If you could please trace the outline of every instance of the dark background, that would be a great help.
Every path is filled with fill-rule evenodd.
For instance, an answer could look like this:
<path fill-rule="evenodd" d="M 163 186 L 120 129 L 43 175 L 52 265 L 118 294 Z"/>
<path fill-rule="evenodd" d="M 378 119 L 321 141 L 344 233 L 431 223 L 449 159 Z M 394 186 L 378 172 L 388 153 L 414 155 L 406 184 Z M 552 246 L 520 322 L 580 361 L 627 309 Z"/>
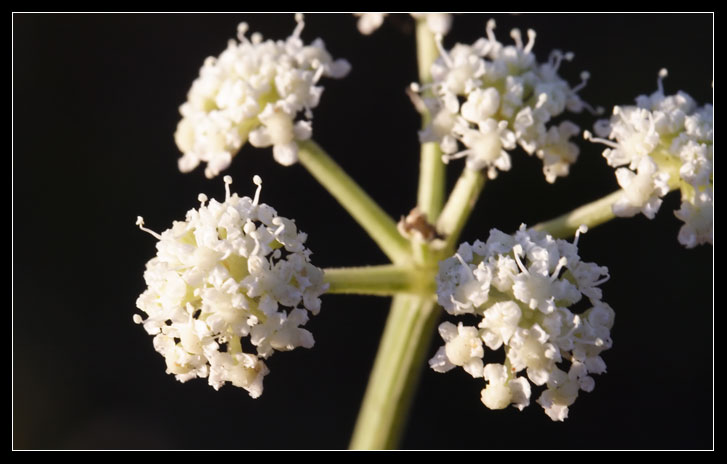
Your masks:
<path fill-rule="evenodd" d="M 183 14 L 17 14 L 13 16 L 13 449 L 339 449 L 347 446 L 389 305 L 388 298 L 324 295 L 322 312 L 309 322 L 317 346 L 271 357 L 263 397 L 253 401 L 245 391 L 229 386 L 216 392 L 199 378 L 182 385 L 164 371 L 164 362 L 142 327 L 132 324 L 136 298 L 144 289 L 143 266 L 155 253 L 155 240 L 134 226 L 136 215 L 143 215 L 149 228 L 162 232 L 197 204 L 197 193 L 224 198 L 222 178 L 206 180 L 200 167 L 191 174 L 179 173 L 173 133 L 179 119 L 178 110 L 205 57 L 221 53 L 243 19 L 266 38 L 283 39 L 294 29 L 293 15 Z M 668 195 L 656 219 L 619 219 L 592 230 L 580 240 L 581 257 L 609 267 L 612 279 L 602 286 L 605 300 L 617 311 L 613 348 L 603 354 L 609 373 L 596 377 L 596 390 L 580 394 L 565 423 L 551 423 L 534 398 L 526 410 L 488 411 L 479 400 L 483 383 L 458 370 L 444 375 L 425 369 L 402 447 L 431 449 L 701 449 L 713 447 L 713 247 L 686 250 L 677 242 L 679 194 Z M 314 138 L 395 218 L 415 205 L 418 158 L 418 118 L 403 91 L 417 77 L 411 19 L 394 15 L 373 36 L 360 36 L 351 15 L 306 15 L 305 41 L 321 36 L 334 57 L 346 57 L 354 67 L 347 79 L 322 81 L 326 89 L 314 116 Z M 630 104 L 638 94 L 655 91 L 658 69 L 667 67 L 666 92 L 686 91 L 701 103 L 712 102 L 713 62 L 713 15 L 522 15 L 496 15 L 498 39 L 508 44 L 510 27 L 537 30 L 535 53 L 542 62 L 553 47 L 573 51 L 577 58 L 561 67 L 561 74 L 574 84 L 584 68 L 593 76 L 581 95 L 593 105 Z M 315 265 L 325 267 L 386 263 L 386 257 L 301 166 L 277 166 L 269 152 L 246 145 L 226 173 L 235 177 L 234 191 L 253 195 L 253 174 L 263 177 L 262 199 L 307 232 Z M 487 185 L 463 239 L 485 239 L 491 227 L 509 231 L 553 217 L 617 189 L 614 172 L 600 155 L 603 147 L 580 141 L 581 157 L 568 177 L 547 185 L 538 160 L 514 151 L 513 169 Z M 444 44 L 471 43 L 484 34 L 487 15 L 458 15 Z M 589 129 L 596 118 L 586 113 L 570 119 Z M 452 186 L 464 163 L 452 162 L 448 180 Z"/>

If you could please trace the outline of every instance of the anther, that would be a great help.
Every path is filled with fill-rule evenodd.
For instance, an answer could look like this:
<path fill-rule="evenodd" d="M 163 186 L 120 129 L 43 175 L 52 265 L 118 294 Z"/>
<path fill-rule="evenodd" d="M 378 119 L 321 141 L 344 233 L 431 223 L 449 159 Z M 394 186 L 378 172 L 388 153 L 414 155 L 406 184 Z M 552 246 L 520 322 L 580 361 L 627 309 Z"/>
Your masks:
<path fill-rule="evenodd" d="M 296 13 L 295 15 L 295 19 L 297 24 L 295 29 L 294 30 L 292 36 L 296 38 L 299 38 L 305 25 L 304 20 L 304 15 L 301 13 Z"/>
<path fill-rule="evenodd" d="M 226 198 L 226 200 L 229 200 L 230 196 L 230 187 L 229 187 L 232 182 L 232 177 L 228 175 L 227 175 L 223 177 L 223 180 L 225 184 Z"/>
<path fill-rule="evenodd" d="M 145 227 L 144 226 L 144 221 L 142 217 L 141 216 L 137 216 L 136 225 L 142 230 L 150 234 L 156 238 L 157 240 L 161 240 L 162 238 L 160 235 L 153 231 Z"/>
<path fill-rule="evenodd" d="M 490 18 L 487 22 L 486 27 L 486 31 L 488 38 L 492 43 L 496 42 L 496 38 L 494 32 L 495 26 L 496 28 L 496 23 L 494 19 Z"/>
<path fill-rule="evenodd" d="M 527 33 L 528 35 L 528 42 L 524 48 L 523 52 L 527 53 L 530 53 L 535 44 L 536 32 L 532 29 L 528 29 Z"/>
<path fill-rule="evenodd" d="M 663 79 L 667 77 L 668 76 L 668 72 L 666 68 L 661 68 L 658 74 L 658 76 L 657 85 L 659 93 L 664 94 L 663 83 Z"/>
<path fill-rule="evenodd" d="M 248 42 L 248 38 L 244 35 L 248 32 L 249 27 L 248 23 L 244 22 L 242 22 L 238 25 L 237 30 L 237 36 L 239 41 L 242 42 Z"/>
<path fill-rule="evenodd" d="M 593 137 L 592 133 L 586 130 L 585 132 L 584 130 L 584 139 L 595 143 L 600 143 L 608 146 L 612 148 L 618 148 L 618 144 L 606 139 L 598 137 Z"/>
<path fill-rule="evenodd" d="M 435 42 L 439 51 L 440 55 L 449 69 L 452 69 L 454 66 L 452 61 L 445 49 L 444 49 L 442 41 L 444 40 L 442 34 L 435 34 Z"/>
<path fill-rule="evenodd" d="M 581 224 L 576 231 L 574 240 L 573 245 L 576 246 L 578 245 L 578 242 L 581 234 L 588 232 L 588 228 L 585 224 Z"/>
<path fill-rule="evenodd" d="M 515 28 L 511 30 L 510 34 L 511 38 L 515 41 L 516 47 L 520 50 L 524 49 L 523 48 L 523 44 L 522 39 L 521 32 L 519 29 Z"/>
<path fill-rule="evenodd" d="M 254 198 L 253 203 L 253 205 L 258 205 L 261 192 L 262 184 L 262 180 L 260 176 L 256 175 L 253 178 L 253 182 L 257 187 Z"/>

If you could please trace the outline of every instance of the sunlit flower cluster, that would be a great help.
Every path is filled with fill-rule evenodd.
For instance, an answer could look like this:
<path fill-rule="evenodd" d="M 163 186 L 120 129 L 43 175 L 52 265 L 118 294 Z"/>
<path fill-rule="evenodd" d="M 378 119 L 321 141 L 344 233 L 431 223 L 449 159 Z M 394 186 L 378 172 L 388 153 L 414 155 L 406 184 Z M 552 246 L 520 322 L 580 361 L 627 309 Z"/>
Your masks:
<path fill-rule="evenodd" d="M 661 206 L 663 196 L 671 190 L 677 188 L 681 189 L 682 205 L 675 215 L 684 222 L 678 236 L 679 241 L 689 249 L 701 244 L 713 242 L 713 107 L 710 103 L 700 108 L 689 95 L 683 92 L 668 96 L 664 94 L 662 80 L 666 75 L 666 70 L 662 70 L 659 77 L 658 90 L 650 96 L 642 95 L 636 98 L 636 106 L 614 107 L 613 116 L 608 120 L 599 121 L 595 128 L 598 135 L 611 139 L 594 138 L 587 132 L 586 137 L 609 146 L 603 154 L 609 165 L 615 167 L 617 180 L 624 192 L 622 198 L 613 205 L 613 212 L 618 216 L 633 216 L 640 212 L 652 219 Z"/>
<path fill-rule="evenodd" d="M 341 78 L 349 72 L 350 66 L 346 60 L 333 60 L 319 38 L 310 45 L 304 45 L 300 37 L 303 27 L 302 16 L 297 16 L 298 24 L 292 35 L 284 41 L 263 40 L 261 35 L 255 32 L 249 40 L 246 35 L 248 25 L 242 22 L 238 28 L 239 42 L 231 40 L 220 56 L 207 58 L 189 92 L 187 101 L 179 108 L 182 117 L 175 134 L 175 140 L 183 155 L 179 160 L 179 169 L 185 173 L 196 168 L 200 162 L 206 162 L 205 175 L 212 178 L 228 167 L 232 159 L 247 141 L 258 148 L 272 146 L 275 160 L 286 166 L 297 162 L 297 141 L 310 138 L 312 133 L 312 109 L 318 105 L 323 89 L 318 83 L 322 76 Z"/>
<path fill-rule="evenodd" d="M 231 179 L 225 175 L 226 197 L 222 204 L 201 194 L 199 208 L 188 211 L 185 221 L 178 221 L 160 235 L 144 228 L 142 219 L 138 218 L 137 224 L 158 239 L 156 256 L 147 263 L 144 276 L 148 289 L 137 299 L 137 307 L 147 316 L 135 315 L 133 319 L 154 336 L 154 347 L 166 360 L 167 372 L 183 382 L 196 377 L 208 378 L 209 384 L 218 389 L 227 382 L 247 390 L 252 397 L 258 397 L 263 392 L 263 377 L 269 372 L 264 360 L 275 351 L 288 351 L 300 346 L 310 348 L 315 343 L 312 334 L 303 327 L 311 314 L 318 314 L 320 307 L 320 296 L 327 288 L 322 271 L 310 263 L 310 252 L 304 245 L 307 235 L 298 231 L 293 221 L 277 215 L 272 207 L 259 202 L 261 179 L 255 176 L 258 189 L 254 199 L 229 194 Z"/>
<path fill-rule="evenodd" d="M 484 378 L 486 385 L 481 394 L 481 400 L 489 409 L 502 409 L 511 404 L 521 410 L 529 404 L 532 393 L 531 384 L 545 387 L 537 401 L 552 420 L 563 421 L 580 390 L 591 392 L 596 384 L 591 375 L 604 373 L 607 366 L 599 354 L 611 346 L 610 330 L 614 321 L 614 312 L 602 299 L 600 284 L 608 279 L 608 269 L 580 260 L 577 245 L 579 235 L 585 228 L 580 229 L 573 243 L 555 239 L 543 233 L 526 229 L 524 225 L 512 236 L 493 228 L 487 241 L 462 244 L 455 255 L 441 262 L 437 278 L 437 300 L 449 314 L 479 321 L 475 324 L 443 322 L 438 330 L 445 343 L 428 363 L 436 372 L 446 372 L 459 365 L 474 378 Z M 485 364 L 486 349 L 495 350 L 504 349 L 504 361 Z"/>
<path fill-rule="evenodd" d="M 432 116 L 431 122 L 420 134 L 421 142 L 439 142 L 446 161 L 466 157 L 468 169 L 487 170 L 489 178 L 494 178 L 498 171 L 508 171 L 512 165 L 508 151 L 519 145 L 530 155 L 534 154 L 543 161 L 543 171 L 547 181 L 553 183 L 557 177 L 567 175 L 571 164 L 577 159 L 580 150 L 569 139 L 580 132 L 578 126 L 568 120 L 552 125 L 550 120 L 566 111 L 579 112 L 586 106 L 577 93 L 585 84 L 589 73 L 582 73 L 582 83 L 573 88 L 557 74 L 562 60 L 572 60 L 573 54 L 554 50 L 546 63 L 538 63 L 532 51 L 536 33 L 528 29 L 528 42 L 524 45 L 519 29 L 512 29 L 511 36 L 516 44 L 505 46 L 497 40 L 494 33 L 495 23 L 491 19 L 487 24 L 487 38 L 481 38 L 472 45 L 456 44 L 449 52 L 443 48 L 439 37 L 440 55 L 431 68 L 433 83 L 425 86 L 413 85 L 414 90 L 435 95 L 424 99 L 424 104 Z"/>

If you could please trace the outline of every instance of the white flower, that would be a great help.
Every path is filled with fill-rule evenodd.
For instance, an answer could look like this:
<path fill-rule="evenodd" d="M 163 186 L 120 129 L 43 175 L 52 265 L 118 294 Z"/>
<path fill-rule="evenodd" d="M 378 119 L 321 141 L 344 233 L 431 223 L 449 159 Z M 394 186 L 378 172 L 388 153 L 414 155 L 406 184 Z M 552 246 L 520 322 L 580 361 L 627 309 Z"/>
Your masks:
<path fill-rule="evenodd" d="M 531 390 L 530 385 L 527 380 L 521 377 L 515 378 L 509 377 L 506 366 L 499 364 L 491 363 L 484 367 L 484 378 L 488 383 L 487 387 L 481 391 L 481 401 L 490 409 L 503 409 L 512 404 L 520 410 L 529 405 Z"/>
<path fill-rule="evenodd" d="M 493 350 L 499 349 L 503 343 L 507 344 L 517 329 L 522 313 L 520 307 L 513 301 L 498 302 L 487 309 L 481 322 L 478 326 L 483 329 L 482 333 L 482 337 L 487 347 Z"/>
<path fill-rule="evenodd" d="M 553 343 L 548 343 L 549 334 L 537 323 L 528 329 L 520 328 L 515 332 L 509 344 L 508 359 L 516 373 L 526 368 L 528 377 L 535 385 L 541 385 L 548 381 L 550 374 L 555 368 L 555 363 L 561 361 L 560 352 Z"/>
<path fill-rule="evenodd" d="M 514 283 L 512 288 L 514 296 L 520 301 L 527 304 L 530 309 L 537 309 L 546 314 L 552 313 L 556 309 L 555 300 L 561 301 L 571 304 L 577 302 L 581 296 L 579 289 L 567 280 L 558 279 L 561 269 L 568 264 L 567 258 L 562 257 L 553 271 L 551 276 L 548 263 L 549 259 L 547 252 L 544 259 L 535 260 L 529 270 L 523 265 L 519 255 L 523 253 L 521 245 L 516 245 L 513 249 L 515 259 L 522 272 L 513 279 Z"/>
<path fill-rule="evenodd" d="M 536 154 L 543 162 L 543 171 L 547 182 L 554 183 L 557 177 L 563 177 L 568 175 L 570 166 L 576 161 L 579 153 L 579 148 L 574 143 L 570 142 L 571 138 L 580 132 L 580 128 L 569 121 L 565 121 L 557 126 L 551 126 L 548 130 L 543 139 L 542 145 L 536 149 Z"/>
<path fill-rule="evenodd" d="M 640 158 L 636 173 L 626 168 L 620 168 L 616 170 L 616 176 L 619 184 L 624 191 L 624 195 L 612 205 L 614 214 L 621 217 L 629 217 L 641 212 L 650 219 L 654 218 L 662 202 L 661 198 L 669 191 L 668 181 L 669 173 L 659 171 L 658 167 L 651 157 L 645 156 Z"/>
<path fill-rule="evenodd" d="M 218 390 L 225 382 L 246 389 L 253 398 L 261 395 L 263 378 L 269 372 L 264 362 L 275 350 L 288 351 L 300 346 L 310 348 L 315 343 L 310 332 L 301 327 L 308 321 L 308 313 L 317 314 L 320 308 L 320 296 L 327 288 L 321 271 L 309 262 L 310 251 L 305 248 L 306 235 L 298 231 L 293 221 L 279 216 L 273 208 L 259 202 L 261 180 L 255 176 L 258 187 L 254 199 L 229 194 L 231 179 L 226 175 L 226 199 L 221 203 L 200 194 L 200 208 L 188 211 L 185 221 L 179 221 L 160 235 L 144 228 L 142 219 L 138 217 L 137 224 L 157 238 L 157 256 L 148 261 L 144 277 L 148 287 L 137 300 L 137 307 L 147 316 L 135 315 L 133 319 L 154 336 L 154 348 L 165 357 L 168 372 L 183 382 L 195 377 L 208 378 L 209 384 Z M 241 341 L 248 336 L 257 353 L 245 353 Z"/>
<path fill-rule="evenodd" d="M 579 228 L 573 243 L 555 239 L 544 233 L 526 229 L 523 224 L 512 236 L 493 228 L 486 242 L 462 243 L 454 256 L 441 262 L 436 280 L 438 299 L 450 315 L 469 314 L 481 318 L 477 328 L 445 321 L 439 327 L 445 343 L 430 361 L 430 365 L 436 372 L 446 372 L 460 365 L 474 377 L 483 376 L 487 383 L 481 394 L 482 403 L 490 409 L 501 409 L 511 404 L 521 409 L 529 404 L 531 383 L 548 386 L 538 401 L 553 420 L 563 420 L 580 389 L 589 393 L 596 383 L 590 375 L 605 373 L 606 365 L 600 354 L 612 345 L 610 333 L 614 320 L 614 311 L 601 300 L 602 293 L 598 286 L 609 279 L 608 268 L 582 261 L 578 254 L 578 240 L 585 227 Z M 483 366 L 484 344 L 490 350 L 505 349 L 505 364 L 491 363 Z M 575 315 L 569 307 L 582 300 L 585 295 L 592 307 Z M 569 362 L 568 375 L 562 371 Z"/>
<path fill-rule="evenodd" d="M 474 249 L 468 244 L 463 244 L 454 256 L 439 263 L 439 271 L 436 277 L 438 289 L 438 302 L 451 314 L 456 315 L 466 313 L 472 313 L 487 300 L 490 286 L 491 272 L 487 264 L 481 261 L 476 265 L 472 264 Z M 473 248 L 479 248 L 477 242 Z"/>
<path fill-rule="evenodd" d="M 183 172 L 190 172 L 201 162 L 206 162 L 205 176 L 212 178 L 228 167 L 232 159 L 248 140 L 255 146 L 264 147 L 272 145 L 275 159 L 282 164 L 289 165 L 297 161 L 297 141 L 310 138 L 312 111 L 318 104 L 324 88 L 317 85 L 322 76 L 341 78 L 348 73 L 350 66 L 345 60 L 332 60 L 320 38 L 309 45 L 304 45 L 300 37 L 303 27 L 302 16 L 298 16 L 298 25 L 292 35 L 284 41 L 264 40 L 256 33 L 251 40 L 246 37 L 247 24 L 243 23 L 238 27 L 239 42 L 232 40 L 220 56 L 207 58 L 188 94 L 188 100 L 179 108 L 182 117 L 175 134 L 176 143 L 183 154 L 179 161 L 179 169 Z M 297 119 L 302 112 L 303 119 Z"/>
<path fill-rule="evenodd" d="M 692 248 L 700 244 L 709 243 L 713 243 L 713 189 L 708 187 L 705 191 L 697 193 L 692 201 L 688 200 L 683 201 L 680 209 L 674 212 L 677 217 L 685 223 L 680 229 L 678 237 L 679 242 L 688 248 Z"/>
<path fill-rule="evenodd" d="M 613 212 L 618 216 L 632 216 L 640 212 L 652 220 L 662 204 L 661 198 L 671 190 L 680 188 L 682 203 L 675 215 L 685 223 L 678 236 L 679 242 L 689 248 L 705 243 L 712 243 L 713 206 L 712 202 L 713 180 L 713 107 L 709 104 L 699 108 L 691 97 L 683 92 L 665 97 L 662 80 L 667 74 L 663 68 L 659 73 L 658 90 L 649 96 L 643 95 L 636 98 L 636 106 L 615 107 L 611 120 L 600 120 L 595 127 L 596 133 L 602 138 L 595 138 L 588 132 L 584 133 L 586 138 L 609 146 L 603 153 L 609 165 L 617 168 L 616 177 L 625 194 L 613 206 Z"/>
<path fill-rule="evenodd" d="M 507 171 L 512 166 L 507 152 L 519 144 L 529 154 L 536 154 L 543 161 L 546 180 L 552 183 L 557 177 L 567 175 L 570 166 L 578 156 L 578 147 L 568 140 L 580 131 L 572 122 L 564 121 L 557 126 L 547 127 L 551 120 L 567 111 L 578 112 L 588 107 L 578 96 L 578 92 L 585 84 L 589 74 L 582 73 L 582 83 L 573 88 L 556 73 L 563 59 L 571 60 L 573 55 L 554 51 L 546 63 L 538 64 L 532 51 L 535 37 L 535 31 L 528 30 L 528 42 L 524 45 L 519 29 L 511 32 L 516 44 L 506 46 L 497 41 L 494 34 L 494 20 L 487 23 L 487 38 L 481 38 L 471 45 L 457 44 L 449 51 L 444 50 L 439 37 L 440 57 L 431 67 L 433 84 L 416 88 L 422 91 L 431 89 L 436 97 L 423 99 L 433 117 L 430 125 L 420 132 L 421 142 L 437 141 L 442 147 L 445 162 L 466 156 L 468 169 L 478 170 L 487 169 L 489 178 L 494 178 L 498 171 Z M 458 151 L 453 140 L 458 141 L 465 148 Z"/>
<path fill-rule="evenodd" d="M 467 156 L 467 168 L 474 170 L 487 169 L 488 177 L 492 179 L 497 176 L 497 170 L 506 171 L 510 169 L 511 165 L 510 157 L 506 150 L 514 148 L 515 144 L 513 133 L 507 129 L 507 123 L 503 121 L 498 122 L 494 119 L 488 119 L 480 122 L 478 131 L 465 126 L 455 126 L 453 132 L 468 148 L 456 154 L 442 158 L 445 162 L 457 158 Z"/>
<path fill-rule="evenodd" d="M 559 369 L 556 369 L 548 382 L 548 387 L 541 395 L 537 401 L 543 408 L 548 416 L 554 421 L 564 421 L 568 416 L 568 407 L 572 405 L 577 398 L 580 385 L 575 379 L 571 379 L 567 374 Z"/>
<path fill-rule="evenodd" d="M 437 372 L 445 372 L 450 370 L 456 366 L 460 366 L 473 377 L 482 377 L 483 373 L 483 361 L 484 351 L 482 347 L 482 341 L 479 336 L 477 329 L 473 327 L 465 326 L 461 323 L 457 326 L 447 322 L 443 322 L 439 327 L 439 332 L 442 339 L 446 342 L 445 346 L 441 347 L 435 356 L 430 362 L 430 366 Z"/>

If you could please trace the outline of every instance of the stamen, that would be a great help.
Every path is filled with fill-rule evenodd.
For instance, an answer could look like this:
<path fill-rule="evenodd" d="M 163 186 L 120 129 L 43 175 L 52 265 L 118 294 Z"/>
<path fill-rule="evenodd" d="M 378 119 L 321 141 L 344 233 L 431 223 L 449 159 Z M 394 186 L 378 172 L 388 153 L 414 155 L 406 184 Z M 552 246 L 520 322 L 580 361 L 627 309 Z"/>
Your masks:
<path fill-rule="evenodd" d="M 225 196 L 226 201 L 229 200 L 230 196 L 230 189 L 229 187 L 232 182 L 232 180 L 231 176 L 227 175 L 223 177 L 223 180 L 225 184 L 226 198 Z"/>
<path fill-rule="evenodd" d="M 597 143 L 600 143 L 608 146 L 615 149 L 619 147 L 618 144 L 617 144 L 612 141 L 603 138 L 597 137 L 593 137 L 593 133 L 592 135 L 588 130 L 584 131 L 584 139 L 587 140 Z"/>
<path fill-rule="evenodd" d="M 486 27 L 486 31 L 488 38 L 489 41 L 493 43 L 497 42 L 494 32 L 495 26 L 496 28 L 496 23 L 494 19 L 490 18 L 487 22 Z"/>
<path fill-rule="evenodd" d="M 536 33 L 533 29 L 528 29 L 527 33 L 528 35 L 528 42 L 523 50 L 526 54 L 531 52 L 532 48 L 533 48 L 535 43 Z"/>
<path fill-rule="evenodd" d="M 469 266 L 458 253 L 455 253 L 455 257 L 459 260 L 463 267 L 468 271 L 467 273 L 468 281 L 475 280 L 474 277 L 473 273 Z"/>
<path fill-rule="evenodd" d="M 293 32 L 292 36 L 297 39 L 298 38 L 299 38 L 305 25 L 304 20 L 304 15 L 301 13 L 296 13 L 295 16 L 295 20 L 297 23 L 296 27 Z"/>
<path fill-rule="evenodd" d="M 205 202 L 209 199 L 208 198 L 204 193 L 200 193 L 198 196 L 198 202 L 199 200 L 201 204 L 201 208 L 205 206 Z"/>
<path fill-rule="evenodd" d="M 136 225 L 142 230 L 150 234 L 156 238 L 157 240 L 161 240 L 162 238 L 159 234 L 145 227 L 144 226 L 144 221 L 142 217 L 141 216 L 137 216 Z"/>
<path fill-rule="evenodd" d="M 665 67 L 659 70 L 657 82 L 658 92 L 663 95 L 664 94 L 663 83 L 663 79 L 667 77 L 668 75 L 668 71 Z"/>
<path fill-rule="evenodd" d="M 274 234 L 275 238 L 276 237 L 280 236 L 284 231 L 285 229 L 285 223 L 281 222 L 281 223 L 275 231 Z"/>
<path fill-rule="evenodd" d="M 453 154 L 446 154 L 442 155 L 442 162 L 446 164 L 448 164 L 450 160 L 459 159 L 468 156 L 472 151 L 471 149 L 467 149 Z"/>
<path fill-rule="evenodd" d="M 566 257 L 561 257 L 558 262 L 556 268 L 550 278 L 551 283 L 557 279 L 560 272 L 565 265 L 567 265 L 568 261 Z"/>
<path fill-rule="evenodd" d="M 324 72 L 326 71 L 324 66 L 322 65 L 318 59 L 316 59 L 311 63 L 315 71 L 312 82 L 313 82 L 313 84 L 319 83 L 318 82 L 323 75 Z"/>
<path fill-rule="evenodd" d="M 584 71 L 580 73 L 581 83 L 576 86 L 572 89 L 575 94 L 585 87 L 590 77 L 590 73 L 588 71 Z"/>
<path fill-rule="evenodd" d="M 560 65 L 563 58 L 563 53 L 559 50 L 553 50 L 550 55 L 548 60 L 549 64 L 553 69 L 555 71 L 557 71 Z"/>
<path fill-rule="evenodd" d="M 261 192 L 262 180 L 260 176 L 256 175 L 253 178 L 253 182 L 257 187 L 254 198 L 253 203 L 254 206 L 258 205 Z"/>
<path fill-rule="evenodd" d="M 239 41 L 245 43 L 249 43 L 249 41 L 245 35 L 249 29 L 249 25 L 245 22 L 242 22 L 238 25 L 237 30 L 237 36 Z"/>
<path fill-rule="evenodd" d="M 585 233 L 588 231 L 588 227 L 584 224 L 583 224 L 578 227 L 578 228 L 575 233 L 575 236 L 573 244 L 575 246 L 577 246 L 581 234 Z"/>
<path fill-rule="evenodd" d="M 449 69 L 453 69 L 453 63 L 446 50 L 444 49 L 442 41 L 444 40 L 442 34 L 435 34 L 435 42 L 442 58 Z"/>
<path fill-rule="evenodd" d="M 519 255 L 524 253 L 524 251 L 521 245 L 519 244 L 518 244 L 513 247 L 513 253 L 517 264 L 520 270 L 527 275 L 530 275 L 529 272 L 520 259 Z"/>
<path fill-rule="evenodd" d="M 524 49 L 523 48 L 523 44 L 522 39 L 521 32 L 519 29 L 515 28 L 513 29 L 512 29 L 510 34 L 511 38 L 515 41 L 516 47 L 520 50 Z"/>

